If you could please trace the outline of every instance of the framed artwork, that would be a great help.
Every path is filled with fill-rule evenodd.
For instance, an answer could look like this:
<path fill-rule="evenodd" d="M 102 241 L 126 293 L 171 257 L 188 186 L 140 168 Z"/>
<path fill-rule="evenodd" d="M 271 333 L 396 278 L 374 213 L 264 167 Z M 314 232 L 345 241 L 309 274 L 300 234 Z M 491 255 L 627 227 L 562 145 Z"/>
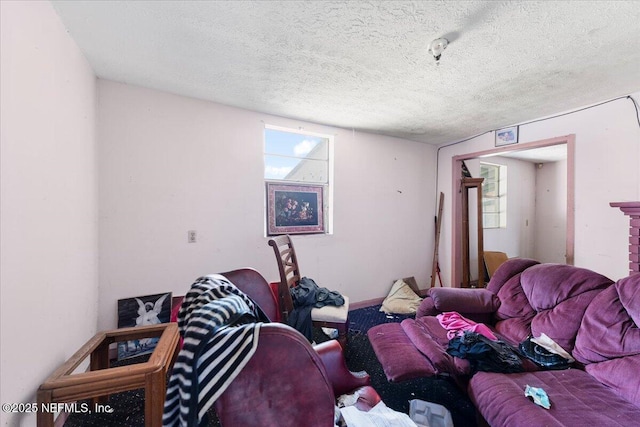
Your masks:
<path fill-rule="evenodd" d="M 518 133 L 519 129 L 517 125 L 513 127 L 511 127 L 498 130 L 495 133 L 495 147 L 513 144 L 518 144 Z"/>
<path fill-rule="evenodd" d="M 172 306 L 172 292 L 167 293 L 136 297 L 118 300 L 118 328 L 166 323 L 170 321 L 171 310 Z M 125 359 L 153 352 L 159 338 L 145 338 L 140 340 L 118 342 L 118 360 Z"/>
<path fill-rule="evenodd" d="M 325 233 L 323 206 L 323 193 L 324 187 L 320 185 L 309 185 L 274 183 L 267 183 L 267 235 Z"/>

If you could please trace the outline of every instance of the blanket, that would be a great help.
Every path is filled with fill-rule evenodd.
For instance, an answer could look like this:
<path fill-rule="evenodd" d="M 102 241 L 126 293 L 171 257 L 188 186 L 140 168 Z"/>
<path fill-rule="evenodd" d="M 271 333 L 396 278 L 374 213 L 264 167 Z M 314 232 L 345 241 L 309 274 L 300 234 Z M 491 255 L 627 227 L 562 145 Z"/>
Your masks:
<path fill-rule="evenodd" d="M 184 342 L 173 368 L 167 391 L 163 417 L 163 426 L 196 426 L 204 422 L 207 411 L 248 362 L 257 348 L 259 331 L 261 324 L 256 321 L 269 321 L 259 308 L 250 298 L 221 275 L 210 275 L 198 278 L 185 297 L 178 316 L 178 326 Z"/>

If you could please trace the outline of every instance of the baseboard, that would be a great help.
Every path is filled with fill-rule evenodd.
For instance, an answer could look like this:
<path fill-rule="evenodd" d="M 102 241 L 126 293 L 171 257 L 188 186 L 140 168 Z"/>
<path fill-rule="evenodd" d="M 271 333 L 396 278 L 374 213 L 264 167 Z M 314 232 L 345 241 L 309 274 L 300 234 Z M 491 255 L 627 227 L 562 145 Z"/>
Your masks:
<path fill-rule="evenodd" d="M 368 307 L 381 304 L 384 301 L 385 297 L 381 297 L 383 298 L 378 298 L 352 303 L 350 303 L 349 308 L 349 310 L 354 310 Z"/>

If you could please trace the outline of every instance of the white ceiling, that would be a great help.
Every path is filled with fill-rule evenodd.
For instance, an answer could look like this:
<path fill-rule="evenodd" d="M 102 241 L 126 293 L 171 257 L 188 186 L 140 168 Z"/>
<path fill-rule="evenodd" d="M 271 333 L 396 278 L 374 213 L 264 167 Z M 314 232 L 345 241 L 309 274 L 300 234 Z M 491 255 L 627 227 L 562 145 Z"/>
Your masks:
<path fill-rule="evenodd" d="M 156 89 L 256 111 L 335 126 L 395 136 L 435 144 L 459 140 L 480 133 L 640 91 L 640 1 L 211 1 L 52 1 L 55 9 L 94 69 L 98 77 Z M 451 42 L 438 63 L 426 50 L 430 41 L 444 36 Z"/>
<path fill-rule="evenodd" d="M 567 159 L 567 144 L 558 144 L 556 145 L 523 150 L 518 150 L 502 153 L 497 153 L 496 156 L 515 158 L 521 160 L 533 163 L 544 163 L 555 162 Z"/>

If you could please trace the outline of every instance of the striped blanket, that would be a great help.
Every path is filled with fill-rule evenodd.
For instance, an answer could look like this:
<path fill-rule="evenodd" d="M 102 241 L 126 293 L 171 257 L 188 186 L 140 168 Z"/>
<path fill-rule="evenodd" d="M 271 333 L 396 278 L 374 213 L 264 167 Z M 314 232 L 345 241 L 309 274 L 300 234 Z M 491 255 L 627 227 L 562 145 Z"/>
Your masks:
<path fill-rule="evenodd" d="M 185 341 L 173 368 L 167 391 L 163 417 L 163 426 L 197 426 L 202 422 L 206 412 L 247 363 L 254 353 L 258 343 L 259 321 L 269 321 L 256 304 L 222 275 L 209 275 L 200 278 L 194 283 L 185 297 L 178 316 L 178 327 Z"/>

